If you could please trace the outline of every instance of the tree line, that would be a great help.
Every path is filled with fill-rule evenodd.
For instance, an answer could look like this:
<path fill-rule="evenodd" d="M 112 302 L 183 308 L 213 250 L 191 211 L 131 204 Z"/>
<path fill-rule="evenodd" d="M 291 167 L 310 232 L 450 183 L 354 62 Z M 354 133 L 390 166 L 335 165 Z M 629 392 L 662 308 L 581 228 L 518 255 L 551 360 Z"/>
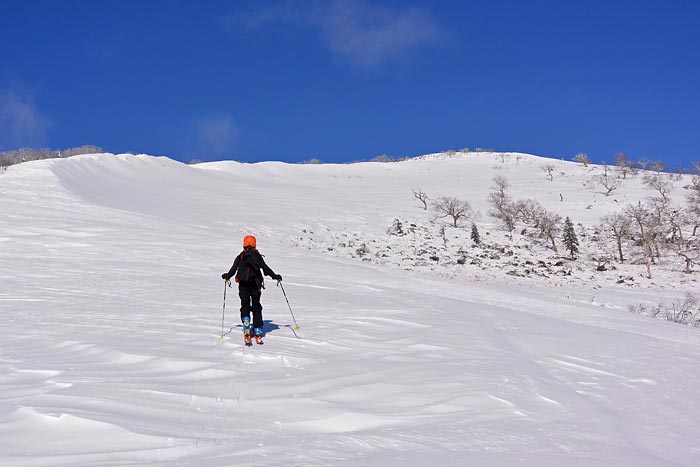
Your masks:
<path fill-rule="evenodd" d="M 45 149 L 23 148 L 15 150 L 0 152 L 0 171 L 4 171 L 9 166 L 24 162 L 47 159 L 67 157 L 83 154 L 101 153 L 105 152 L 102 148 L 92 145 L 84 145 L 82 146 L 58 150 L 52 149 Z"/>

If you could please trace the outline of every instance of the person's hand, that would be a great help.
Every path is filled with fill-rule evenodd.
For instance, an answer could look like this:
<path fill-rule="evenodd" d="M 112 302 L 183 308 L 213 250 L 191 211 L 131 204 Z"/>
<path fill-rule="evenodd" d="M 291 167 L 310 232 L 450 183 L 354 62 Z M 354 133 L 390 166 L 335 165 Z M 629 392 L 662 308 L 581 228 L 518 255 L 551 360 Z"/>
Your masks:
<path fill-rule="evenodd" d="M 221 277 L 226 281 L 229 281 L 231 277 L 232 276 L 228 273 L 223 273 Z"/>
<path fill-rule="evenodd" d="M 280 282 L 282 281 L 282 276 L 278 274 L 273 278 L 277 281 Z"/>

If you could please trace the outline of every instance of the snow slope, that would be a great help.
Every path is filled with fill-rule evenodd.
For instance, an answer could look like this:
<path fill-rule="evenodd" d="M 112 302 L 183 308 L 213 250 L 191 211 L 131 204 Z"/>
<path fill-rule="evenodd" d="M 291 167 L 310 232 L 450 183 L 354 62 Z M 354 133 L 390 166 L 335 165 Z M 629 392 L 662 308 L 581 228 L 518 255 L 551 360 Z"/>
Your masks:
<path fill-rule="evenodd" d="M 550 183 L 538 167 L 548 161 L 534 156 L 480 154 L 453 158 L 434 156 L 393 164 L 312 165 L 215 163 L 191 166 L 151 156 L 95 155 L 20 164 L 0 176 L 3 210 L 0 231 L 0 465 L 17 466 L 329 466 L 439 465 L 454 466 L 687 466 L 700 465 L 700 449 L 695 440 L 700 422 L 699 330 L 628 313 L 630 302 L 670 300 L 696 284 L 680 284 L 670 269 L 639 287 L 616 286 L 611 281 L 513 280 L 499 274 L 481 282 L 455 268 L 400 267 L 352 258 L 336 245 L 341 235 L 399 244 L 385 233 L 394 218 L 426 220 L 410 191 L 418 186 L 433 196 L 469 198 L 488 228 L 486 196 L 494 174 L 510 178 L 515 198 L 531 197 L 589 226 L 615 205 L 637 198 L 644 190 L 633 180 L 611 199 L 580 186 L 590 168 L 555 160 L 561 170 Z M 301 330 L 297 332 L 281 291 L 270 281 L 263 295 L 267 338 L 263 347 L 244 348 L 240 334 L 235 288 L 228 289 L 222 342 L 223 281 L 219 277 L 231 265 L 243 235 L 253 233 L 270 266 L 280 274 Z"/>

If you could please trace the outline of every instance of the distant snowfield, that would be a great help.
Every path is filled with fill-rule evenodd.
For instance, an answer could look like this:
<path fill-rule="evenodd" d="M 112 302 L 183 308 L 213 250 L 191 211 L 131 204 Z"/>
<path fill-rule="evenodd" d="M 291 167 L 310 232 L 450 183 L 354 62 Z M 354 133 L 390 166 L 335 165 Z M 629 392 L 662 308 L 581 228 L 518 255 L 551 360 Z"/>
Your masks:
<path fill-rule="evenodd" d="M 700 465 L 700 447 L 696 441 L 700 417 L 700 330 L 630 314 L 629 303 L 671 301 L 698 287 L 694 277 L 675 273 L 672 265 L 655 270 L 655 279 L 636 278 L 635 286 L 615 284 L 616 273 L 596 275 L 583 267 L 571 277 L 517 279 L 452 265 L 400 267 L 400 255 L 361 261 L 337 245 L 343 235 L 367 242 L 371 252 L 387 247 L 410 248 L 385 232 L 395 218 L 428 223 L 411 190 L 419 187 L 433 197 L 454 196 L 471 202 L 491 236 L 502 235 L 487 215 L 486 197 L 496 174 L 510 179 L 514 198 L 533 198 L 584 225 L 595 225 L 605 212 L 640 198 L 644 190 L 632 179 L 610 198 L 580 185 L 590 167 L 524 155 L 473 154 L 451 158 L 437 156 L 391 164 L 314 165 L 214 163 L 191 166 L 151 156 L 95 155 L 20 164 L 0 176 L 0 327 L 0 465 L 17 466 L 426 466 L 685 466 Z M 284 286 L 301 330 L 297 332 L 281 291 L 271 280 L 263 294 L 266 344 L 249 348 L 242 346 L 236 288 L 227 289 L 223 342 L 221 335 L 224 284 L 219 275 L 230 267 L 245 234 L 254 234 L 269 265 L 284 277 Z M 539 167 L 544 162 L 558 166 L 551 183 Z"/>

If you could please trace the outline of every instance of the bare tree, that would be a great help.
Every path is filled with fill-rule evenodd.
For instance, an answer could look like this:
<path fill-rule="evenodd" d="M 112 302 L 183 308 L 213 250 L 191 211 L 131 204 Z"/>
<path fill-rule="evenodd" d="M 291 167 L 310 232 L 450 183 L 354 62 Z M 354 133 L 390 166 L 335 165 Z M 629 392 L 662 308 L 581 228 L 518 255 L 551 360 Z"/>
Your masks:
<path fill-rule="evenodd" d="M 676 253 L 684 259 L 686 263 L 685 273 L 691 274 L 692 270 L 692 266 L 700 263 L 700 239 L 694 238 L 685 242 L 677 248 Z"/>
<path fill-rule="evenodd" d="M 0 154 L 0 174 L 6 171 L 8 167 L 13 164 L 9 158 L 2 154 Z"/>
<path fill-rule="evenodd" d="M 695 161 L 691 163 L 691 165 L 694 171 L 694 173 L 700 175 L 700 161 Z"/>
<path fill-rule="evenodd" d="M 517 217 L 527 224 L 537 227 L 539 220 L 545 211 L 545 210 L 537 200 L 528 199 L 526 200 L 520 200 L 512 204 Z"/>
<path fill-rule="evenodd" d="M 662 246 L 664 246 L 667 240 L 677 243 L 682 242 L 683 236 L 681 228 L 685 223 L 685 213 L 671 205 L 671 202 L 660 197 L 655 197 L 647 200 L 644 206 L 639 205 L 635 210 L 637 213 L 640 208 L 643 213 L 642 217 L 636 216 L 635 221 L 640 226 L 641 241 L 646 245 L 651 262 L 654 263 L 656 258 L 661 258 L 662 254 Z"/>
<path fill-rule="evenodd" d="M 693 231 L 692 236 L 696 236 L 698 228 L 700 227 L 700 174 L 693 176 L 692 184 L 686 198 L 687 204 L 687 212 L 688 220 L 693 226 Z M 700 172 L 700 167 L 697 168 Z"/>
<path fill-rule="evenodd" d="M 660 174 L 665 171 L 668 167 L 663 161 L 659 160 L 655 161 L 654 161 L 652 165 L 652 169 L 658 173 L 656 174 Z"/>
<path fill-rule="evenodd" d="M 674 173 L 669 174 L 673 179 L 675 181 L 680 181 L 682 180 L 684 175 L 690 173 L 687 169 L 686 167 L 679 163 Z"/>
<path fill-rule="evenodd" d="M 450 197 L 441 197 L 433 203 L 432 207 L 436 211 L 436 215 L 438 218 L 451 217 L 454 227 L 458 227 L 459 221 L 463 219 L 470 219 L 473 215 L 473 210 L 469 202 Z"/>
<path fill-rule="evenodd" d="M 541 167 L 542 170 L 547 173 L 548 179 L 553 182 L 553 173 L 555 169 L 555 165 L 553 164 L 543 164 Z"/>
<path fill-rule="evenodd" d="M 551 241 L 553 250 L 558 253 L 555 237 L 561 228 L 561 216 L 547 210 L 535 200 L 529 199 L 525 200 L 520 200 L 511 204 L 511 209 L 514 214 L 514 220 L 520 219 L 524 223 L 534 228 L 539 230 L 539 236 L 547 239 Z"/>
<path fill-rule="evenodd" d="M 639 229 L 639 239 L 642 249 L 647 270 L 647 276 L 650 280 L 652 277 L 650 264 L 655 262 L 655 251 L 658 252 L 657 240 L 659 235 L 659 227 L 657 217 L 648 209 L 639 202 L 637 205 L 631 205 L 626 208 L 625 214 L 629 216 Z"/>
<path fill-rule="evenodd" d="M 637 166 L 642 170 L 646 171 L 650 164 L 649 160 L 643 157 L 641 158 L 639 158 L 636 162 Z"/>
<path fill-rule="evenodd" d="M 654 174 L 648 174 L 643 177 L 643 183 L 647 186 L 654 189 L 659 192 L 663 199 L 666 201 L 669 193 L 673 190 L 674 186 L 672 181 L 666 175 L 659 173 Z"/>
<path fill-rule="evenodd" d="M 666 210 L 664 214 L 671 231 L 670 241 L 679 245 L 680 246 L 684 241 L 682 227 L 688 223 L 688 217 L 684 211 L 673 206 L 669 206 L 664 203 Z"/>
<path fill-rule="evenodd" d="M 594 182 L 598 184 L 603 186 L 606 190 L 606 196 L 609 196 L 611 192 L 615 190 L 619 187 L 620 183 L 619 179 L 609 171 L 608 166 L 604 164 L 604 170 L 603 174 L 593 177 Z"/>
<path fill-rule="evenodd" d="M 561 229 L 560 225 L 562 220 L 560 215 L 544 210 L 540 214 L 537 226 L 539 228 L 541 236 L 547 238 L 552 244 L 553 252 L 559 253 L 556 245 L 555 238 Z"/>
<path fill-rule="evenodd" d="M 492 187 L 493 191 L 489 194 L 488 199 L 489 204 L 494 208 L 489 214 L 494 217 L 500 219 L 505 225 L 506 229 L 510 232 L 514 231 L 517 212 L 507 191 L 509 187 L 509 182 L 505 177 L 497 176 L 493 179 L 494 184 Z"/>
<path fill-rule="evenodd" d="M 627 216 L 621 213 L 614 213 L 603 217 L 603 227 L 611 229 L 616 240 L 619 255 L 619 259 L 622 264 L 624 261 L 622 243 L 623 239 L 629 235 L 630 227 L 632 220 Z"/>
<path fill-rule="evenodd" d="M 414 197 L 420 201 L 423 205 L 423 209 L 426 210 L 428 209 L 428 202 L 429 198 L 427 194 L 423 192 L 420 188 L 418 188 L 413 190 Z"/>
<path fill-rule="evenodd" d="M 626 154 L 622 152 L 620 152 L 615 155 L 615 165 L 617 169 L 619 176 L 621 176 L 624 181 L 627 175 L 630 171 L 630 168 L 632 164 L 630 160 Z"/>

